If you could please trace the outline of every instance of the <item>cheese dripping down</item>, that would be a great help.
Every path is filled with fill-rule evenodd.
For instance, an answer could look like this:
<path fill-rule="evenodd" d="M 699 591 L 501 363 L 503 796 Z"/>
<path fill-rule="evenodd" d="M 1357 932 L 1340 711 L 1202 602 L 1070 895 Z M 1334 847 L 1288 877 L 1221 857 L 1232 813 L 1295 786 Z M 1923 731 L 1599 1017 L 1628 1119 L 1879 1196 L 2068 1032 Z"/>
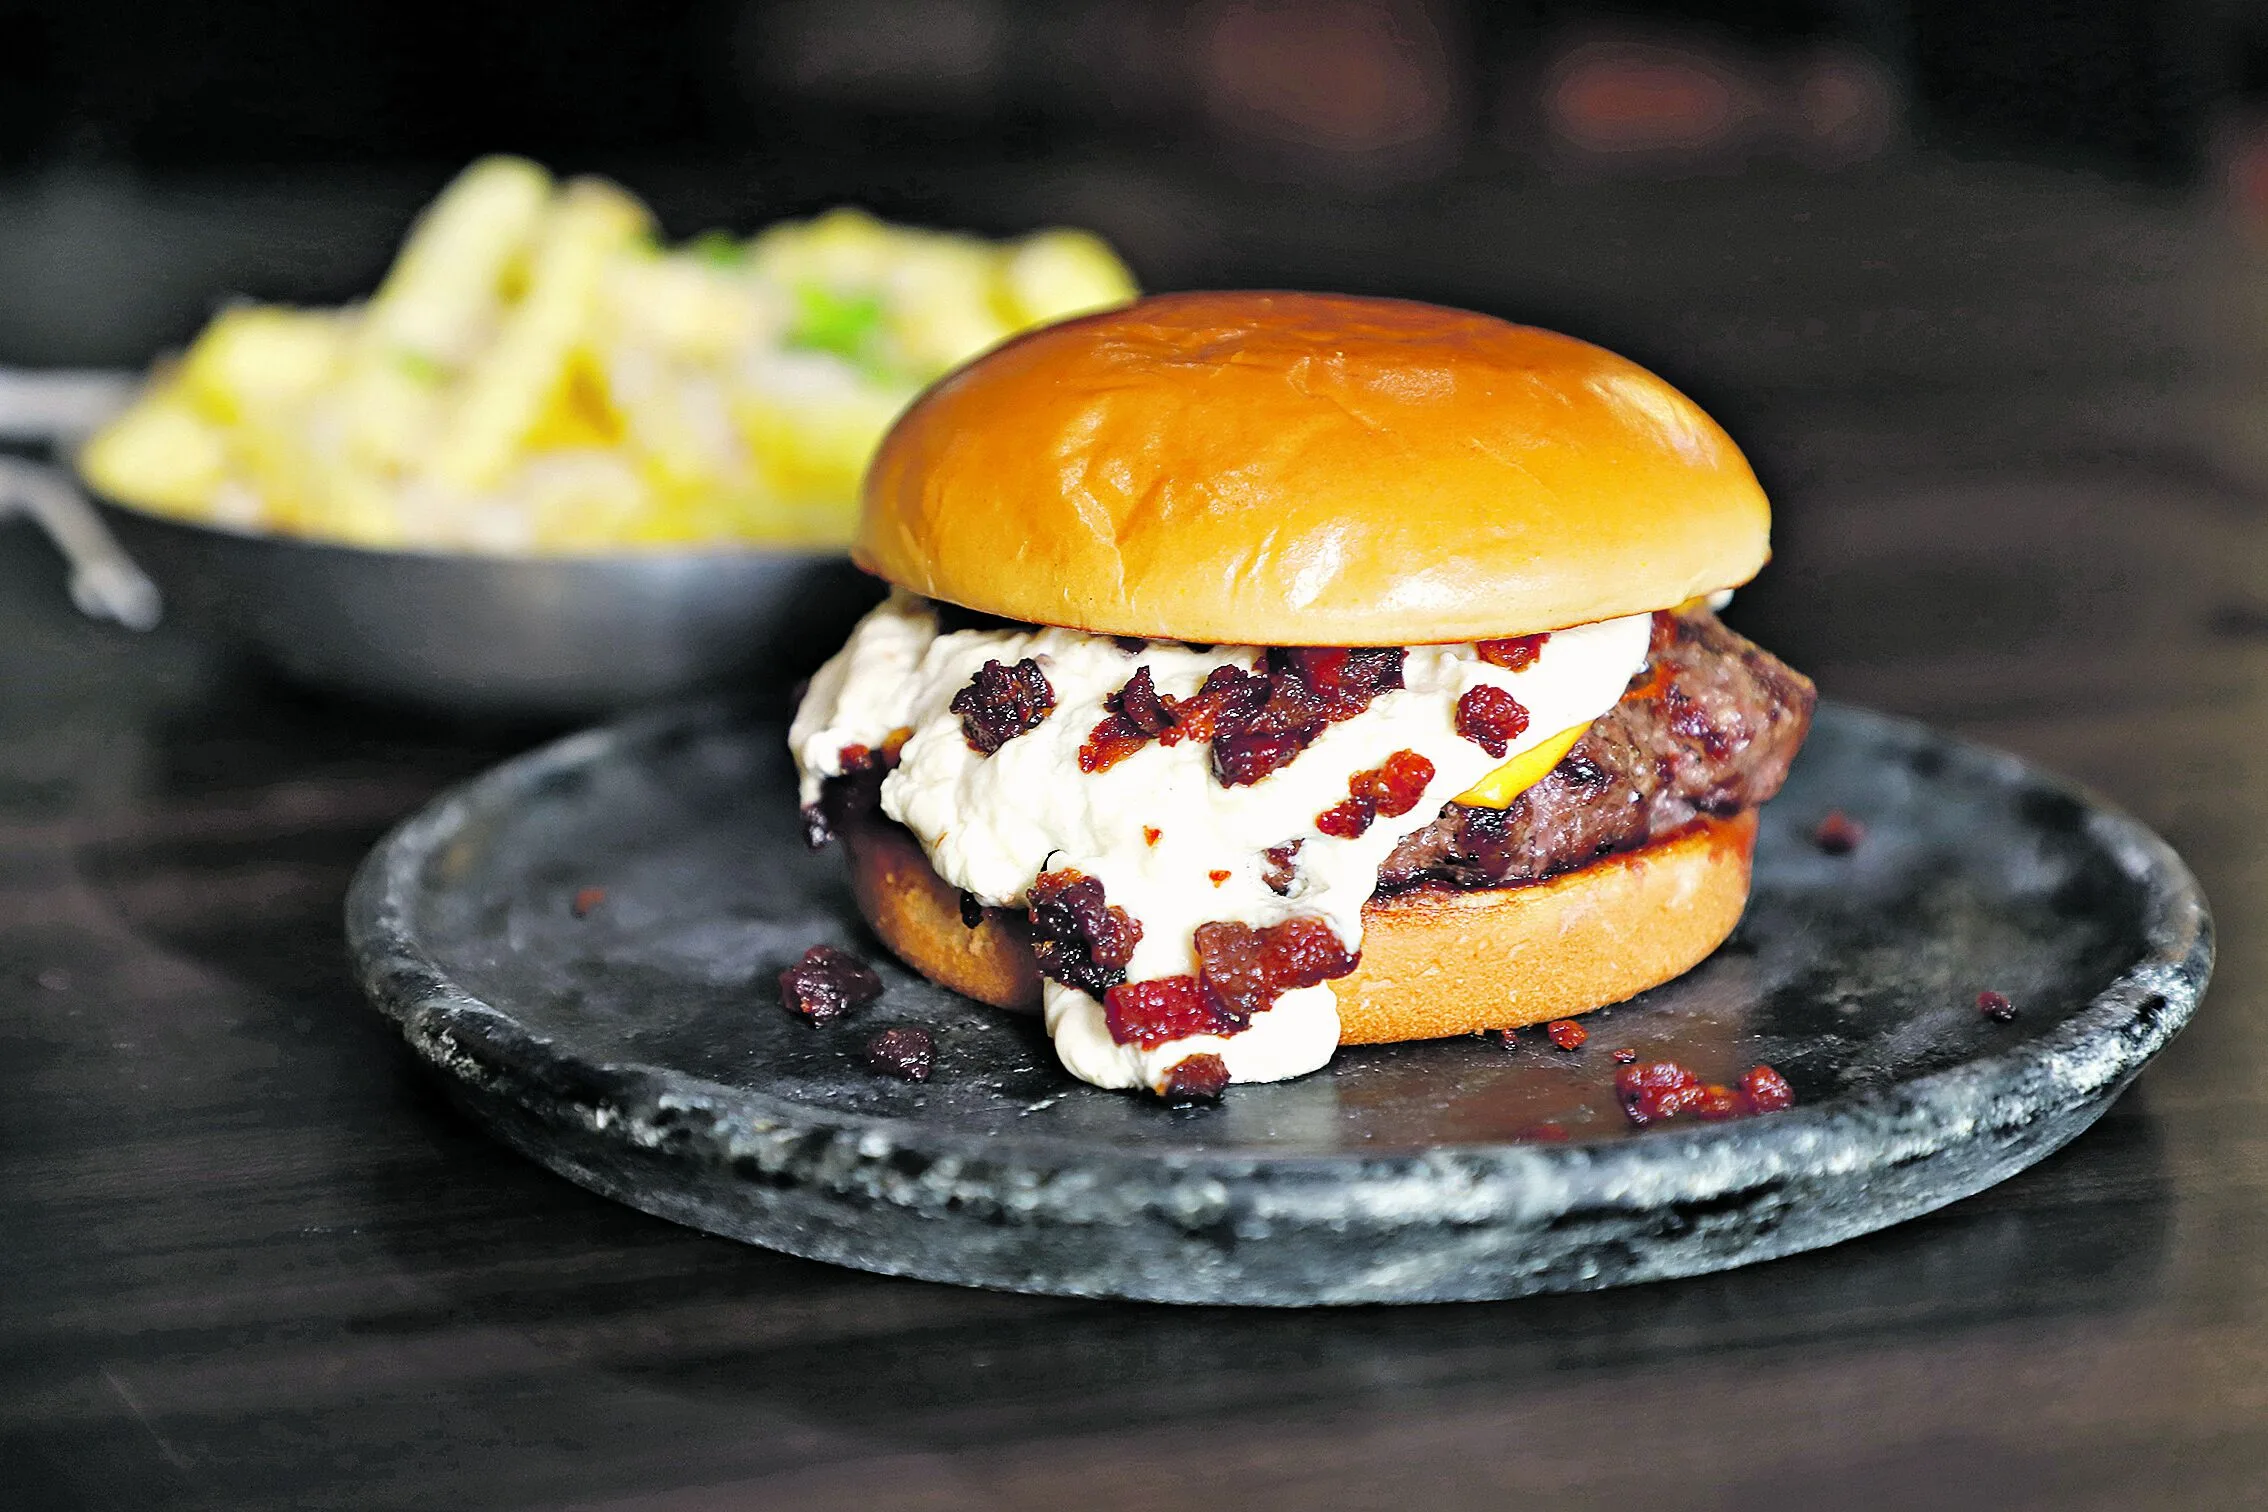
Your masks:
<path fill-rule="evenodd" d="M 1102 881 L 1108 899 L 1143 925 L 1126 974 L 1135 982 L 1195 972 L 1194 930 L 1212 920 L 1263 927 L 1300 914 L 1322 916 L 1350 951 L 1361 948 L 1361 911 L 1392 848 L 1478 784 L 1491 798 L 1532 769 L 1537 781 L 1587 724 L 1613 707 L 1647 656 L 1651 616 L 1638 615 L 1553 632 L 1533 662 L 1517 672 L 1483 661 L 1470 644 L 1408 647 L 1401 688 L 1379 693 L 1364 713 L 1327 727 L 1292 762 L 1249 786 L 1225 787 L 1214 777 L 1205 743 L 1149 743 L 1102 772 L 1082 773 L 1076 756 L 1114 693 L 1146 665 L 1160 694 L 1185 699 L 1220 665 L 1254 668 L 1264 648 L 1129 642 L 1051 627 L 942 631 L 933 605 L 901 591 L 870 613 L 813 680 L 789 731 L 805 804 L 813 803 L 849 745 L 879 748 L 897 731 L 911 729 L 879 791 L 882 812 L 910 830 L 942 880 L 988 905 L 1020 908 L 1041 871 L 1071 868 Z M 1337 1003 L 1329 984 L 1287 991 L 1236 1035 L 1193 1035 L 1150 1048 L 1113 1041 L 1096 998 L 1051 981 L 1043 989 L 1044 1015 L 1060 1059 L 1073 1074 L 1097 1086 L 1161 1089 L 1173 1067 L 1192 1055 L 1218 1055 L 1233 1081 L 1280 1081 L 1321 1067 L 1339 1042 Z M 971 748 L 949 703 L 988 660 L 1009 666 L 1028 656 L 1040 665 L 1055 695 L 1051 714 L 986 757 Z M 1348 779 L 1404 750 L 1426 757 L 1436 772 L 1421 801 L 1402 816 L 1379 815 L 1359 837 L 1321 834 L 1316 817 L 1348 797 Z M 1483 684 L 1509 691 L 1530 715 L 1526 730 L 1495 755 L 1456 732 L 1459 698 Z M 1264 851 L 1296 839 L 1302 842 L 1288 895 L 1268 886 Z"/>

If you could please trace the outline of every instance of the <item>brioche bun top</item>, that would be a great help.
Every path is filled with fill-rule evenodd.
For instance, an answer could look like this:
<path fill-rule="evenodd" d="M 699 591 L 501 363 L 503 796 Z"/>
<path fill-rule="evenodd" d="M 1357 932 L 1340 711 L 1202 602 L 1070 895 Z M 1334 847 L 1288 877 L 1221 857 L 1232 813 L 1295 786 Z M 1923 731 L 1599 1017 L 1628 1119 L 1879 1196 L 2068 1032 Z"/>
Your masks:
<path fill-rule="evenodd" d="M 921 595 L 1013 619 L 1105 633 L 1212 643 L 1389 645 L 1452 642 L 1524 634 L 1663 608 L 1749 580 L 1768 557 L 1768 503 L 1739 449 L 1703 411 L 1660 378 L 1596 345 L 1478 314 L 1407 301 L 1296 293 L 1224 292 L 1158 296 L 1018 337 L 937 383 L 896 422 L 867 474 L 855 561 Z"/>

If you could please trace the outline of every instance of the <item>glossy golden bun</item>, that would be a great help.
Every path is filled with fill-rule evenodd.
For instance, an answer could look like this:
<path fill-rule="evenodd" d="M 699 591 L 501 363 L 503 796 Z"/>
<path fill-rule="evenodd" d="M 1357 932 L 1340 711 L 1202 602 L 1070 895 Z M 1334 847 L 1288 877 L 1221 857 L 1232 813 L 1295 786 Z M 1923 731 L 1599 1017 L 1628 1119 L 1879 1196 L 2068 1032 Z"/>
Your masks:
<path fill-rule="evenodd" d="M 1757 820 L 1752 811 L 1727 820 L 1705 820 L 1640 851 L 1607 858 L 1539 885 L 1493 890 L 1421 889 L 1366 903 L 1361 962 L 1355 974 L 1331 984 L 1338 999 L 1344 1044 L 1435 1038 L 1546 1022 L 1617 1002 L 1687 972 L 1712 952 L 1736 926 L 1747 899 Z M 992 909 L 974 931 L 960 917 L 958 894 L 935 874 L 908 831 L 885 821 L 862 817 L 844 831 L 857 900 L 871 927 L 894 954 L 935 982 L 994 1006 L 1029 1011 L 1039 1005 L 1039 979 L 1021 917 Z"/>
<path fill-rule="evenodd" d="M 1584 341 L 1471 313 L 1405 301 L 1308 294 L 1240 292 L 1165 295 L 1021 336 L 938 383 L 895 424 L 867 475 L 855 560 L 916 593 L 1009 618 L 1112 634 L 1255 644 L 1419 644 L 1523 634 L 1668 607 L 1749 580 L 1768 557 L 1768 503 L 1739 449 L 1701 409 L 1648 371 Z"/>

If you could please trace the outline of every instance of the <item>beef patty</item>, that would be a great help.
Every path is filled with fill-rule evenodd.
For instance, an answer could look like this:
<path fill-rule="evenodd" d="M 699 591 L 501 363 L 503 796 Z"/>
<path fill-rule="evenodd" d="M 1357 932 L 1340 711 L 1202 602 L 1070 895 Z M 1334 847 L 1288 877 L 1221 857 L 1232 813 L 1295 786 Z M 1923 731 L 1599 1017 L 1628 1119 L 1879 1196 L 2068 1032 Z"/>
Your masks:
<path fill-rule="evenodd" d="M 1502 810 L 1451 803 L 1433 823 L 1403 839 L 1380 869 L 1380 891 L 1390 892 L 1428 883 L 1478 889 L 1537 881 L 1666 837 L 1701 816 L 1726 816 L 1761 805 L 1778 791 L 1807 732 L 1817 695 L 1811 682 L 1704 611 L 1657 614 L 1647 662 L 1617 705 L 1597 721 L 1549 774 Z"/>

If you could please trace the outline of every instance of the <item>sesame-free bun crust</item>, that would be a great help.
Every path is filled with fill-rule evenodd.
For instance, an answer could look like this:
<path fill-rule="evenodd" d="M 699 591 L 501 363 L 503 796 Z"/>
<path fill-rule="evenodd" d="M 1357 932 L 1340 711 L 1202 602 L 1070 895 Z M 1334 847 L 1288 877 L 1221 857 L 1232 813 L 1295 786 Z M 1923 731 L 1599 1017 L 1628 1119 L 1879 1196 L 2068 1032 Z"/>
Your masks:
<path fill-rule="evenodd" d="M 1661 608 L 1748 580 L 1767 558 L 1768 503 L 1742 454 L 1710 417 L 1660 378 L 1596 345 L 1483 315 L 1412 302 L 1311 294 L 1237 292 L 1166 295 L 1044 329 L 1011 341 L 933 386 L 896 422 L 868 473 L 854 557 L 860 565 L 919 594 L 1010 618 L 1110 634 L 1273 645 L 1441 643 L 1528 633 Z"/>
<path fill-rule="evenodd" d="M 1433 1038 L 1541 1023 L 1614 1003 L 1683 974 L 1709 955 L 1735 927 L 1747 900 L 1757 820 L 1752 811 L 1727 820 L 1702 820 L 1663 841 L 1530 886 L 1487 890 L 1419 889 L 1366 903 L 1360 967 L 1333 984 L 1342 1020 L 1342 1043 L 1361 1044 Z M 962 923 L 957 893 L 936 876 L 910 834 L 894 824 L 864 817 L 844 829 L 856 898 L 875 934 L 906 963 L 938 983 L 995 1006 L 1031 1012 L 1039 1005 L 1039 978 L 1020 917 L 993 909 L 975 931 Z"/>
<path fill-rule="evenodd" d="M 993 1006 L 1033 1012 L 1040 1007 L 1040 978 L 1023 916 L 1003 909 L 986 909 L 982 923 L 972 930 L 961 916 L 958 892 L 940 879 L 907 829 L 869 814 L 849 818 L 842 832 L 856 902 L 871 928 L 901 960 L 939 984 Z"/>
<path fill-rule="evenodd" d="M 1728 820 L 1704 820 L 1642 850 L 1607 858 L 1537 885 L 1495 890 L 1418 889 L 1366 904 L 1361 964 L 1353 975 L 1336 983 L 1344 1044 L 1365 1044 L 1440 1037 L 1540 1023 L 1615 1003 L 1686 973 L 1713 952 L 1736 927 L 1748 897 L 1757 816 L 1751 811 Z"/>

